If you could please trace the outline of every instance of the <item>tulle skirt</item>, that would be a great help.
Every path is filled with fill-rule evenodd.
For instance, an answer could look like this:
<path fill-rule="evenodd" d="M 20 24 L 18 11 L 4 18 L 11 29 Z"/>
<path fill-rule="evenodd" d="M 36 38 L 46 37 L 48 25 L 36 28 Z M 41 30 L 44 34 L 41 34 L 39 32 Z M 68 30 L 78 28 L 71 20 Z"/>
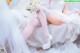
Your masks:
<path fill-rule="evenodd" d="M 24 21 L 20 19 L 23 17 L 19 12 L 18 12 L 14 10 L 15 13 L 12 12 L 14 11 L 6 10 L 8 11 L 4 11 L 1 13 L 0 20 L 0 47 L 3 47 L 3 50 L 4 48 L 7 53 L 27 53 L 25 52 L 30 53 L 29 49 L 23 36 L 21 32 L 21 30 L 19 26 L 19 22 L 20 23 L 22 24 L 23 22 Z M 5 48 L 6 48 L 7 49 L 5 49 Z M 0 50 L 1 50 L 1 49 L 0 48 Z"/>

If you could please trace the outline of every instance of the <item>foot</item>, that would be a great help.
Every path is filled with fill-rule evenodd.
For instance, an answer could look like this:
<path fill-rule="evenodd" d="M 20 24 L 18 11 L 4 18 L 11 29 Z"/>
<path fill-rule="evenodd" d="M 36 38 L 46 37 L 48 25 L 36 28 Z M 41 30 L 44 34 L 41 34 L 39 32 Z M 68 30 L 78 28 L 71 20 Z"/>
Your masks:
<path fill-rule="evenodd" d="M 45 45 L 44 43 L 42 47 L 44 49 L 49 49 L 51 45 L 52 36 L 50 35 L 49 34 L 48 41 Z"/>

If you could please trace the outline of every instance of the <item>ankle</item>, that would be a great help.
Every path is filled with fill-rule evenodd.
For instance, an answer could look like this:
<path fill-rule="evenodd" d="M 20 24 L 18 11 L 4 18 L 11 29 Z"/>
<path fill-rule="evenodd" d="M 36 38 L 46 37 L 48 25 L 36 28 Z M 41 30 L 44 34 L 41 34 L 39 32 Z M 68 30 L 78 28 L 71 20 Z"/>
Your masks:
<path fill-rule="evenodd" d="M 49 42 L 50 40 L 51 38 L 52 40 L 52 36 L 50 34 L 46 36 L 45 39 L 45 43 L 44 41 L 45 44 Z"/>

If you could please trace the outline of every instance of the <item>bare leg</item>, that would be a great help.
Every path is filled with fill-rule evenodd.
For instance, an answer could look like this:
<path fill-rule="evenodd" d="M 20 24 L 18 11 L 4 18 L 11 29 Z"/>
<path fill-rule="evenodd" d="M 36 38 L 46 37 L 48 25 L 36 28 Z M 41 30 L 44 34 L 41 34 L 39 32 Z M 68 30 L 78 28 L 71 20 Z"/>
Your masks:
<path fill-rule="evenodd" d="M 58 16 L 57 17 L 54 13 L 53 14 L 51 10 L 50 12 L 50 10 L 43 7 L 42 7 L 44 12 L 45 12 L 48 22 L 49 22 L 54 25 L 60 25 L 64 22 L 61 20 L 60 20 Z"/>
<path fill-rule="evenodd" d="M 34 17 L 33 18 L 27 25 L 22 32 L 22 34 L 24 35 L 25 41 L 28 37 L 29 38 L 33 31 L 35 27 L 40 25 L 40 23 L 38 19 Z"/>
<path fill-rule="evenodd" d="M 48 14 L 50 15 L 47 15 L 48 22 L 50 22 L 52 24 L 56 25 L 60 25 L 64 22 L 62 20 L 58 19 L 58 17 L 57 16 L 53 14 Z"/>

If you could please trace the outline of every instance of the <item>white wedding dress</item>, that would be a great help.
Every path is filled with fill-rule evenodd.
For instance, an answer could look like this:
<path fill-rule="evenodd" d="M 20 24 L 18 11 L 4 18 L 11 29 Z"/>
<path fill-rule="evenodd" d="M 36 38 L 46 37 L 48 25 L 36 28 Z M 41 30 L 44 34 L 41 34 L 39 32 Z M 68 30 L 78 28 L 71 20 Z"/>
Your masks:
<path fill-rule="evenodd" d="M 19 27 L 15 21 L 16 21 L 16 18 L 21 18 L 24 17 L 19 12 L 16 11 L 12 12 L 13 10 L 9 9 L 8 5 L 7 4 L 6 0 L 0 0 L 0 53 L 6 53 L 4 52 L 3 51 L 1 52 L 1 47 L 3 47 L 6 48 L 7 51 L 7 53 L 30 53 L 29 49 L 28 49 L 28 47 L 21 33 L 21 30 L 19 29 Z M 9 48 L 9 50 L 7 50 Z M 15 12 L 15 14 L 14 13 Z M 20 16 L 20 17 L 19 16 Z M 7 46 L 8 46 L 8 47 Z M 7 48 L 6 47 L 7 47 Z"/>
<path fill-rule="evenodd" d="M 27 42 L 29 46 L 33 46 L 31 48 L 30 48 L 32 53 L 54 53 L 52 52 L 57 53 L 79 53 L 80 51 L 79 50 L 80 48 L 77 47 L 77 45 L 73 44 L 73 42 L 78 36 L 79 33 L 80 35 L 80 28 L 79 24 L 76 24 L 76 22 L 72 22 L 74 23 L 70 22 L 74 20 L 70 19 L 70 20 L 66 17 L 65 19 L 63 18 L 67 15 L 65 15 L 61 13 L 64 6 L 65 5 L 61 5 L 63 4 L 63 0 L 60 1 L 60 5 L 58 2 L 55 2 L 60 0 L 55 0 L 52 2 L 56 3 L 57 7 L 54 5 L 53 4 L 53 3 L 49 5 L 53 6 L 51 8 L 51 10 L 53 10 L 57 16 L 62 17 L 59 19 L 61 19 L 66 22 L 67 23 L 65 23 L 61 25 L 57 26 L 50 24 L 49 26 L 49 30 L 51 34 L 52 36 L 53 34 L 53 38 L 52 45 L 55 44 L 55 47 L 51 48 L 50 50 L 44 51 L 37 51 L 36 49 L 32 48 L 33 47 L 40 47 L 43 45 L 43 39 L 45 38 L 42 38 L 43 34 L 42 29 L 41 27 L 36 28 L 33 33 L 31 37 L 27 40 L 25 41 Z M 26 6 L 25 8 L 26 5 L 23 6 L 22 3 L 25 4 L 26 4 L 26 0 L 22 1 L 24 0 L 20 0 L 23 2 L 20 2 L 17 6 L 13 7 L 16 9 L 21 9 L 18 11 L 23 13 L 23 15 L 26 15 L 26 10 L 25 12 Z M 43 6 L 47 8 L 48 7 L 44 5 L 47 4 L 45 1 L 46 0 L 42 0 L 41 3 Z M 28 24 L 24 22 L 20 24 L 20 27 L 23 28 L 22 26 L 25 25 L 26 25 Z M 65 41 L 65 44 L 61 46 L 62 45 L 57 44 L 60 43 L 64 43 Z M 56 11 L 57 8 L 58 11 Z M 24 21 L 23 18 L 22 20 Z M 45 2 L 45 4 L 43 3 Z M 74 16 L 76 16 L 75 14 Z M 33 37 L 34 35 L 34 39 Z M 27 19 L 28 21 L 28 18 Z"/>

